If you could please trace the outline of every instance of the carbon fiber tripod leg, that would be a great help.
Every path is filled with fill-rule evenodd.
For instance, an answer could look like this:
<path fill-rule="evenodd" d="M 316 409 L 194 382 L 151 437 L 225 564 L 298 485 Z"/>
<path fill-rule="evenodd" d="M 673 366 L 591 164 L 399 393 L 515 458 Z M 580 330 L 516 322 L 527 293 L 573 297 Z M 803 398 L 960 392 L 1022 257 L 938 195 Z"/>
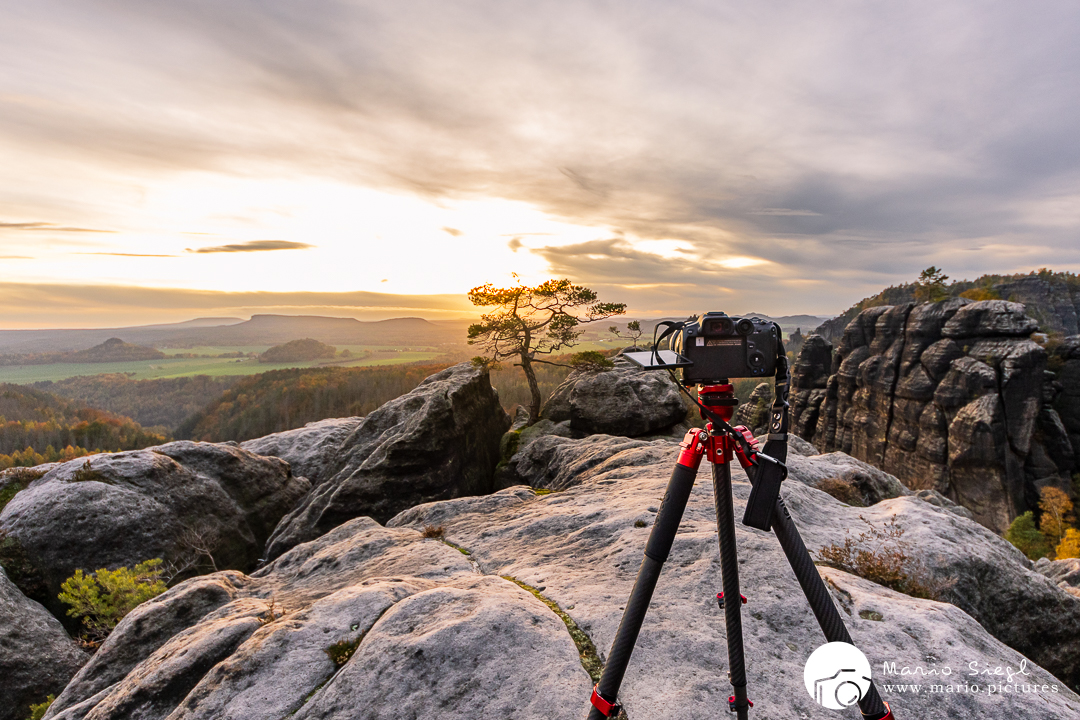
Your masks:
<path fill-rule="evenodd" d="M 640 569 L 606 662 L 601 678 L 594 692 L 600 696 L 601 703 L 615 704 L 621 684 L 662 567 L 668 556 L 692 489 L 698 468 L 677 463 L 673 472 L 648 540 Z M 589 715 L 589 720 L 599 720 L 612 716 L 600 711 L 595 701 Z"/>
<path fill-rule="evenodd" d="M 738 720 L 748 720 L 747 686 L 741 620 L 741 598 L 739 582 L 734 512 L 731 488 L 731 475 L 730 464 L 716 462 L 712 467 L 715 506 L 720 550 L 726 630 L 726 639 L 729 663 L 729 678 L 733 688 L 733 706 Z"/>
<path fill-rule="evenodd" d="M 773 530 L 801 586 L 809 604 L 828 642 L 841 642 L 853 644 L 850 636 L 823 581 L 820 576 L 782 499 L 778 497 L 772 521 Z M 858 704 L 863 715 L 868 720 L 882 720 L 890 716 L 890 712 L 883 703 L 872 680 L 868 691 Z"/>

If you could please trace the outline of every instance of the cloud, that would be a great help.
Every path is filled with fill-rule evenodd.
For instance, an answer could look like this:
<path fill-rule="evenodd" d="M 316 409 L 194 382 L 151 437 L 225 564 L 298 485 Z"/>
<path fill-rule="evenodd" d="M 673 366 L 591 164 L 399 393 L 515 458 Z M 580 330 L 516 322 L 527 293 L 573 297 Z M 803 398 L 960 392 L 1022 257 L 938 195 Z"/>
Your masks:
<path fill-rule="evenodd" d="M 812 286 L 813 311 L 839 310 L 880 286 L 908 280 L 932 263 L 959 277 L 1039 267 L 1078 268 L 1080 217 L 1065 202 L 1048 223 L 1047 199 L 1080 196 L 1080 144 L 1075 142 L 1080 12 L 1069 0 L 1046 0 L 1035 14 L 1022 5 L 963 2 L 927 5 L 772 0 L 760 4 L 629 1 L 618 6 L 545 0 L 523 9 L 494 2 L 461 4 L 424 0 L 337 2 L 175 0 L 167 4 L 117 0 L 87 8 L 59 0 L 43 0 L 7 20 L 8 40 L 0 48 L 0 63 L 15 69 L 0 85 L 0 143 L 85 165 L 104 175 L 151 179 L 198 171 L 269 177 L 317 176 L 442 200 L 491 196 L 528 202 L 558 218 L 646 239 L 685 241 L 703 259 L 753 255 L 774 263 L 722 276 L 738 292 L 802 307 Z M 636 284 L 656 272 L 677 273 L 671 262 L 615 245 L 576 257 L 553 249 L 535 251 L 586 284 L 619 282 L 615 266 Z M 704 264 L 680 270 L 687 277 L 714 277 Z M 228 245 L 193 252 L 251 252 Z M 44 27 L 56 43 L 38 43 Z M 40 77 L 65 78 L 42 87 Z"/>
<path fill-rule="evenodd" d="M 66 232 L 81 233 L 116 233 L 117 231 L 111 230 L 75 227 L 60 226 L 53 223 L 43 222 L 23 222 L 19 223 L 9 222 L 0 222 L 0 230 L 17 230 L 40 231 Z"/>
<path fill-rule="evenodd" d="M 442 230 L 454 237 L 460 237 L 464 233 L 457 229 L 449 227 L 443 227 Z"/>
<path fill-rule="evenodd" d="M 35 259 L 29 256 L 7 255 L 0 255 L 0 259 L 8 260 L 23 259 Z"/>
<path fill-rule="evenodd" d="M 99 252 L 78 252 L 73 254 L 81 255 L 102 256 L 125 257 L 159 258 L 169 258 L 180 257 L 176 255 L 160 254 L 119 253 Z"/>
<path fill-rule="evenodd" d="M 301 249 L 309 249 L 316 246 L 305 243 L 279 240 L 259 240 L 240 243 L 194 249 L 188 248 L 185 252 L 198 254 L 211 253 L 261 252 L 266 251 Z"/>

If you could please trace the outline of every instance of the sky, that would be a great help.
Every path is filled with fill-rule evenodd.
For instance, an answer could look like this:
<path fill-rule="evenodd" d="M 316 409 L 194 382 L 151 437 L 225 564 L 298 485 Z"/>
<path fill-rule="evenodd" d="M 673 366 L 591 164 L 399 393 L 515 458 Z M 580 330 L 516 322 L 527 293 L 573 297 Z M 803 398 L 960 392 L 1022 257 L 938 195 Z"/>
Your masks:
<path fill-rule="evenodd" d="M 268 312 L 380 318 L 410 316 L 448 319 L 472 314 L 465 293 L 474 286 L 569 277 L 641 318 L 705 312 L 833 315 L 888 285 L 910 281 L 932 264 L 956 279 L 1039 269 L 1080 271 L 1080 5 L 1074 2 L 910 1 L 547 1 L 119 0 L 0 2 L 0 328 L 116 326 Z"/>

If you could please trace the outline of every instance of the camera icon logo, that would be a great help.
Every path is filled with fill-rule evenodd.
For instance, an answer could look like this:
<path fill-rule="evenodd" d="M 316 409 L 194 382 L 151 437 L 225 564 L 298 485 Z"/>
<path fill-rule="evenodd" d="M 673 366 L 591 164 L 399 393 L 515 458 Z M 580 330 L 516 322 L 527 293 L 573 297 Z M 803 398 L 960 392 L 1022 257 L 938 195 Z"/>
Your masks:
<path fill-rule="evenodd" d="M 865 655 L 853 645 L 841 642 L 831 642 L 820 647 L 811 654 L 806 663 L 804 670 L 804 683 L 811 696 L 820 705 L 828 709 L 842 710 L 855 704 L 861 700 L 871 685 L 871 666 Z"/>

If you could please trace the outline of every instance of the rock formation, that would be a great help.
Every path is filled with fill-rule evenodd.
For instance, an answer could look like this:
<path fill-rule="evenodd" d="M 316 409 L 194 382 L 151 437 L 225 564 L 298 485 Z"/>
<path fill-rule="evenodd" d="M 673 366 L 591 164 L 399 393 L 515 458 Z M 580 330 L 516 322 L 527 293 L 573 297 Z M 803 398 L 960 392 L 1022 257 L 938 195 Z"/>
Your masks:
<path fill-rule="evenodd" d="M 294 475 L 306 477 L 313 486 L 318 486 L 338 471 L 339 451 L 342 445 L 363 421 L 362 417 L 328 419 L 310 423 L 301 428 L 277 433 L 240 443 L 242 448 L 256 454 L 276 457 L 288 462 Z"/>
<path fill-rule="evenodd" d="M 1053 396 L 1052 407 L 1057 413 L 1067 434 L 1074 455 L 1080 465 L 1080 335 L 1074 335 L 1066 338 L 1054 349 L 1050 364 L 1056 371 L 1055 385 L 1050 389 Z M 1059 451 L 1063 456 L 1067 450 L 1062 447 Z"/>
<path fill-rule="evenodd" d="M 505 577 L 527 584 L 567 614 L 604 659 L 621 614 L 678 447 L 673 441 L 595 437 L 560 440 L 567 450 L 551 457 L 551 474 L 569 476 L 578 456 L 592 454 L 598 462 L 566 490 L 539 496 L 527 487 L 424 504 L 406 510 L 382 526 L 367 518 L 353 519 L 311 542 L 298 545 L 255 574 L 225 572 L 188 580 L 132 612 L 61 694 L 46 717 L 60 720 L 131 718 L 186 720 L 338 719 L 412 717 L 577 720 L 585 716 L 591 685 L 567 627 L 543 602 Z M 1080 699 L 1065 685 L 1080 682 L 1080 601 L 1037 573 L 1016 549 L 964 517 L 907 494 L 864 508 L 849 508 L 807 484 L 814 475 L 834 473 L 840 458 L 800 456 L 782 493 L 811 550 L 842 540 L 862 516 L 879 525 L 895 515 L 910 537 L 912 550 L 931 572 L 952 577 L 956 605 L 907 597 L 835 569 L 821 568 L 857 644 L 869 655 L 879 689 L 900 717 L 941 720 L 972 716 L 1071 719 L 1080 709 Z M 711 719 L 728 711 L 724 617 L 712 600 L 720 584 L 711 483 L 703 476 L 696 485 L 624 683 L 622 695 L 629 717 Z M 751 696 L 761 717 L 788 715 L 824 720 L 836 714 L 815 705 L 803 687 L 803 662 L 824 640 L 773 535 L 737 525 L 745 606 L 744 631 Z M 950 668 L 956 676 L 932 679 L 958 688 L 968 682 L 971 661 L 981 667 L 1025 668 L 1020 682 L 1041 687 L 1037 694 L 955 691 L 896 692 L 891 684 L 931 680 L 898 675 L 903 667 Z M 736 515 L 750 490 L 743 472 L 733 471 Z M 443 525 L 447 542 L 424 538 L 421 529 Z M 1012 606 L 1012 618 L 995 615 L 995 608 Z M 1026 644 L 1027 659 L 1007 643 Z"/>
<path fill-rule="evenodd" d="M 151 558 L 184 561 L 192 550 L 185 541 L 208 543 L 218 568 L 253 569 L 273 528 L 311 486 L 306 479 L 294 477 L 284 461 L 255 455 L 231 444 L 215 444 L 181 441 L 139 451 L 97 455 L 61 464 L 17 494 L 0 515 L 0 528 L 32 569 L 25 572 L 23 580 L 36 573 L 40 586 L 26 590 L 61 617 L 65 615 L 56 598 L 61 584 L 79 568 L 87 571 L 133 565 Z"/>
<path fill-rule="evenodd" d="M 821 337 L 809 336 L 793 370 L 793 429 L 823 450 L 841 450 L 887 471 L 915 490 L 933 489 L 970 509 L 979 522 L 1002 533 L 1015 516 L 1037 505 L 1039 486 L 1061 482 L 1076 461 L 1060 418 L 1048 400 L 1047 352 L 1028 337 L 1037 327 L 1020 304 L 997 300 L 974 302 L 955 298 L 938 303 L 874 307 L 863 311 L 849 324 L 835 353 Z"/>
<path fill-rule="evenodd" d="M 570 430 L 585 434 L 597 433 L 635 437 L 666 430 L 686 419 L 687 410 L 679 390 L 666 372 L 644 370 L 623 361 L 617 363 L 615 368 L 598 372 L 574 371 L 552 393 L 543 409 L 542 417 L 555 423 L 569 421 Z"/>
<path fill-rule="evenodd" d="M 147 603 L 129 615 L 54 703 L 47 718 L 171 718 L 175 720 L 252 720 L 290 717 L 325 720 L 355 718 L 360 707 L 366 718 L 437 717 L 462 719 L 484 717 L 577 718 L 591 687 L 564 624 L 534 596 L 500 576 L 481 575 L 462 552 L 412 530 L 384 528 L 368 518 L 357 518 L 312 542 L 298 546 L 253 576 L 225 572 L 192 580 Z"/>
<path fill-rule="evenodd" d="M 428 501 L 492 492 L 501 436 L 511 424 L 485 369 L 464 362 L 427 378 L 413 391 L 381 406 L 361 421 L 340 444 L 319 473 L 328 476 L 276 528 L 268 544 L 266 557 L 273 559 L 301 542 L 312 540 L 354 517 L 369 516 L 382 521 L 407 508 Z"/>
<path fill-rule="evenodd" d="M 87 655 L 78 648 L 58 621 L 39 604 L 25 597 L 8 578 L 4 570 L 0 567 L 0 685 L 3 689 L 4 702 L 0 703 L 0 720 L 24 720 L 29 714 L 29 705 L 43 703 L 47 696 L 59 694 L 71 678 L 88 659 Z"/>

